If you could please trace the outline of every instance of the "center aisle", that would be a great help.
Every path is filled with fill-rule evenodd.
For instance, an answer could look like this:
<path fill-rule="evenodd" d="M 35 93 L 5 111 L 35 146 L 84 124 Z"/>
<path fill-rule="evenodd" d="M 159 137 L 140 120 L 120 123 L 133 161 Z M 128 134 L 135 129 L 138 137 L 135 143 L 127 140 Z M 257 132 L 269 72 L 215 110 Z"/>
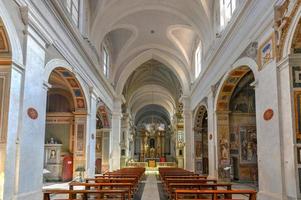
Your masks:
<path fill-rule="evenodd" d="M 158 182 L 155 174 L 148 174 L 146 179 L 145 184 L 144 190 L 142 196 L 142 200 L 160 200 L 160 198 L 158 188 Z"/>

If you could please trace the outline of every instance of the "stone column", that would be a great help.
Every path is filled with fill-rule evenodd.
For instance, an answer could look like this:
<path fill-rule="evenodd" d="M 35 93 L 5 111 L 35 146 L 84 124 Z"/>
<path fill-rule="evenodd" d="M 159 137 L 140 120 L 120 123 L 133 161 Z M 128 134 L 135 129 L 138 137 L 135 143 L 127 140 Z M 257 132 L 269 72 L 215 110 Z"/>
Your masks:
<path fill-rule="evenodd" d="M 95 153 L 96 147 L 96 123 L 97 103 L 97 99 L 96 95 L 93 91 L 93 89 L 91 89 L 90 98 L 90 112 L 88 116 L 88 130 L 89 130 L 86 135 L 87 135 L 86 142 L 86 152 L 87 156 L 86 161 L 86 175 L 89 177 L 94 177 L 95 173 L 95 167 L 96 151 Z"/>
<path fill-rule="evenodd" d="M 121 125 L 121 119 L 122 115 L 121 110 L 121 99 L 115 99 L 114 104 L 114 109 L 112 113 L 112 122 L 110 140 L 110 163 L 109 170 L 111 171 L 115 170 L 120 169 L 120 161 L 121 155 L 120 157 L 121 151 L 120 145 Z"/>
<path fill-rule="evenodd" d="M 195 170 L 194 161 L 194 137 L 192 123 L 192 112 L 190 108 L 190 99 L 187 97 L 183 97 L 183 107 L 184 127 L 184 132 L 185 150 L 185 154 L 184 152 L 185 159 L 184 163 L 185 162 L 184 166 L 186 170 L 193 171 Z"/>
<path fill-rule="evenodd" d="M 25 200 L 37 200 L 42 199 L 43 171 L 45 128 L 46 108 L 47 88 L 44 87 L 44 76 L 45 50 L 46 44 L 34 30 L 29 26 L 26 33 L 26 56 L 26 67 L 23 90 L 23 108 L 21 109 L 22 115 L 19 139 L 19 146 L 16 169 L 18 169 L 17 175 L 17 190 L 16 199 Z"/>

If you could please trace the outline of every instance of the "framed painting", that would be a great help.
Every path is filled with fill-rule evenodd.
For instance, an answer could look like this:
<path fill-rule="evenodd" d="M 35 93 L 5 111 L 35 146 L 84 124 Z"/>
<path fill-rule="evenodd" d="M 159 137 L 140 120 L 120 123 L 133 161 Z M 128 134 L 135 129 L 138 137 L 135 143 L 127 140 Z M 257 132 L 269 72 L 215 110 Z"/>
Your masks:
<path fill-rule="evenodd" d="M 295 125 L 296 139 L 297 143 L 301 143 L 301 91 L 295 91 L 294 94 L 294 104 L 295 120 Z"/>
<path fill-rule="evenodd" d="M 297 158 L 298 164 L 301 164 L 301 147 L 297 147 Z"/>
<path fill-rule="evenodd" d="M 243 163 L 247 164 L 256 163 L 257 161 L 257 146 L 256 131 L 256 127 L 254 126 L 241 126 L 239 131 L 240 135 L 240 162 Z"/>
<path fill-rule="evenodd" d="M 275 37 L 273 33 L 268 39 L 259 46 L 258 57 L 259 70 L 263 69 L 263 67 L 269 63 L 273 60 L 274 60 L 275 56 Z"/>

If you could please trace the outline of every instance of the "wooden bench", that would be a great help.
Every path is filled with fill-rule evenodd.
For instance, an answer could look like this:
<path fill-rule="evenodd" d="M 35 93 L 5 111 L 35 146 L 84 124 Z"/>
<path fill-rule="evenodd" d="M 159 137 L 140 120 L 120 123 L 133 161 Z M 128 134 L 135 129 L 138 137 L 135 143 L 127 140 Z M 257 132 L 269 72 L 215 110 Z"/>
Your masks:
<path fill-rule="evenodd" d="M 226 198 L 219 198 L 219 195 L 231 195 L 235 194 L 248 195 L 248 199 L 251 200 L 256 200 L 256 194 L 257 192 L 253 190 L 175 190 L 175 200 L 184 200 L 189 199 L 189 198 L 184 195 L 191 195 L 194 197 L 190 199 L 206 200 L 207 199 L 214 200 L 221 199 L 225 200 L 230 198 L 224 197 Z M 210 198 L 195 198 L 196 194 L 197 196 L 202 195 L 209 195 L 212 197 Z"/>
<path fill-rule="evenodd" d="M 66 190 L 50 189 L 46 189 L 48 190 L 43 190 L 44 195 L 43 200 L 51 200 L 50 195 L 55 194 L 65 194 L 69 195 L 69 198 L 65 199 L 59 199 L 62 200 L 77 200 L 77 199 L 73 197 L 76 196 L 77 194 L 81 194 L 84 196 L 80 199 L 82 200 L 86 200 L 88 199 L 87 196 L 91 194 L 100 194 L 105 196 L 108 195 L 113 195 L 115 196 L 114 199 L 116 199 L 116 198 L 116 194 L 118 199 L 125 200 L 128 193 L 128 191 L 124 190 Z"/>
<path fill-rule="evenodd" d="M 227 190 L 231 190 L 232 188 L 232 184 L 230 183 L 172 183 L 168 184 L 168 189 L 167 194 L 168 192 L 169 197 L 173 198 L 175 195 L 175 190 L 179 189 L 192 190 L 197 190 L 206 189 L 217 190 L 219 186 L 220 187 L 224 187 Z M 227 198 L 231 198 L 232 196 L 231 194 L 227 194 L 226 196 Z"/>
<path fill-rule="evenodd" d="M 86 183 L 76 182 L 72 182 L 70 183 L 69 184 L 69 188 L 70 190 L 74 190 L 74 187 L 79 186 L 81 186 L 85 188 L 85 190 L 91 190 L 91 188 L 99 190 L 107 189 L 112 190 L 116 189 L 121 190 L 125 190 L 127 191 L 127 195 L 128 199 L 132 199 L 131 198 L 134 192 L 134 184 L 132 183 L 95 183 Z"/>

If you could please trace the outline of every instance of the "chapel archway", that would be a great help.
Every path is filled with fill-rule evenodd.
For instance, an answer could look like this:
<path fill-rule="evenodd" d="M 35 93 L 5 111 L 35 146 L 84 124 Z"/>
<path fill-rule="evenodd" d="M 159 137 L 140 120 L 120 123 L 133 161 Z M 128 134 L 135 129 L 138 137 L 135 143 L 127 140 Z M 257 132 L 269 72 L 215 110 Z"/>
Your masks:
<path fill-rule="evenodd" d="M 108 170 L 109 170 L 109 147 L 110 141 L 109 143 L 110 135 L 110 115 L 109 110 L 105 104 L 101 101 L 98 106 L 96 117 L 96 136 L 95 157 L 96 155 L 95 161 L 96 159 L 95 168 L 95 173 L 98 174 L 102 173 Z"/>
<path fill-rule="evenodd" d="M 197 113 L 195 119 L 194 127 L 195 155 L 195 169 L 196 173 L 207 175 L 209 172 L 208 150 L 208 125 L 207 110 L 205 106 L 200 106 L 197 111 Z"/>
<path fill-rule="evenodd" d="M 48 81 L 51 86 L 47 93 L 46 116 L 45 141 L 44 170 L 45 169 L 44 181 L 70 181 L 76 176 L 85 171 L 86 131 L 87 106 L 83 91 L 80 84 L 73 73 L 62 67 L 58 67 L 53 70 L 50 75 Z"/>
<path fill-rule="evenodd" d="M 257 183 L 258 177 L 257 152 L 256 114 L 255 111 L 255 91 L 252 85 L 254 81 L 254 75 L 248 66 L 242 66 L 230 72 L 227 78 L 224 82 L 220 90 L 217 101 L 216 113 L 217 117 L 217 130 L 218 136 L 217 140 L 218 144 L 218 174 L 221 179 L 231 179 L 235 181 L 240 181 L 253 183 Z"/>
<path fill-rule="evenodd" d="M 7 31 L 1 18 L 0 19 L 0 75 L 0 131 L 0 200 L 3 196 L 5 177 L 5 173 L 7 149 L 7 143 L 8 123 L 8 111 L 9 105 L 8 107 L 9 101 L 10 75 L 12 61 L 11 50 Z"/>
<path fill-rule="evenodd" d="M 300 64 L 301 64 L 300 60 L 301 52 L 301 20 L 300 18 L 293 34 L 291 46 L 291 55 L 292 59 L 290 59 L 291 75 L 291 87 L 292 85 L 294 108 L 293 106 L 294 112 L 294 126 L 295 136 L 293 142 L 294 140 L 294 152 L 296 152 L 295 159 L 296 166 L 296 170 L 297 172 L 296 177 L 299 177 L 299 180 L 297 179 L 298 184 L 300 189 L 301 187 L 301 182 L 300 178 L 301 172 L 301 166 L 300 168 L 301 161 L 300 156 L 301 158 L 301 116 L 300 118 L 301 112 L 301 86 L 300 82 L 301 78 L 301 69 Z"/>

